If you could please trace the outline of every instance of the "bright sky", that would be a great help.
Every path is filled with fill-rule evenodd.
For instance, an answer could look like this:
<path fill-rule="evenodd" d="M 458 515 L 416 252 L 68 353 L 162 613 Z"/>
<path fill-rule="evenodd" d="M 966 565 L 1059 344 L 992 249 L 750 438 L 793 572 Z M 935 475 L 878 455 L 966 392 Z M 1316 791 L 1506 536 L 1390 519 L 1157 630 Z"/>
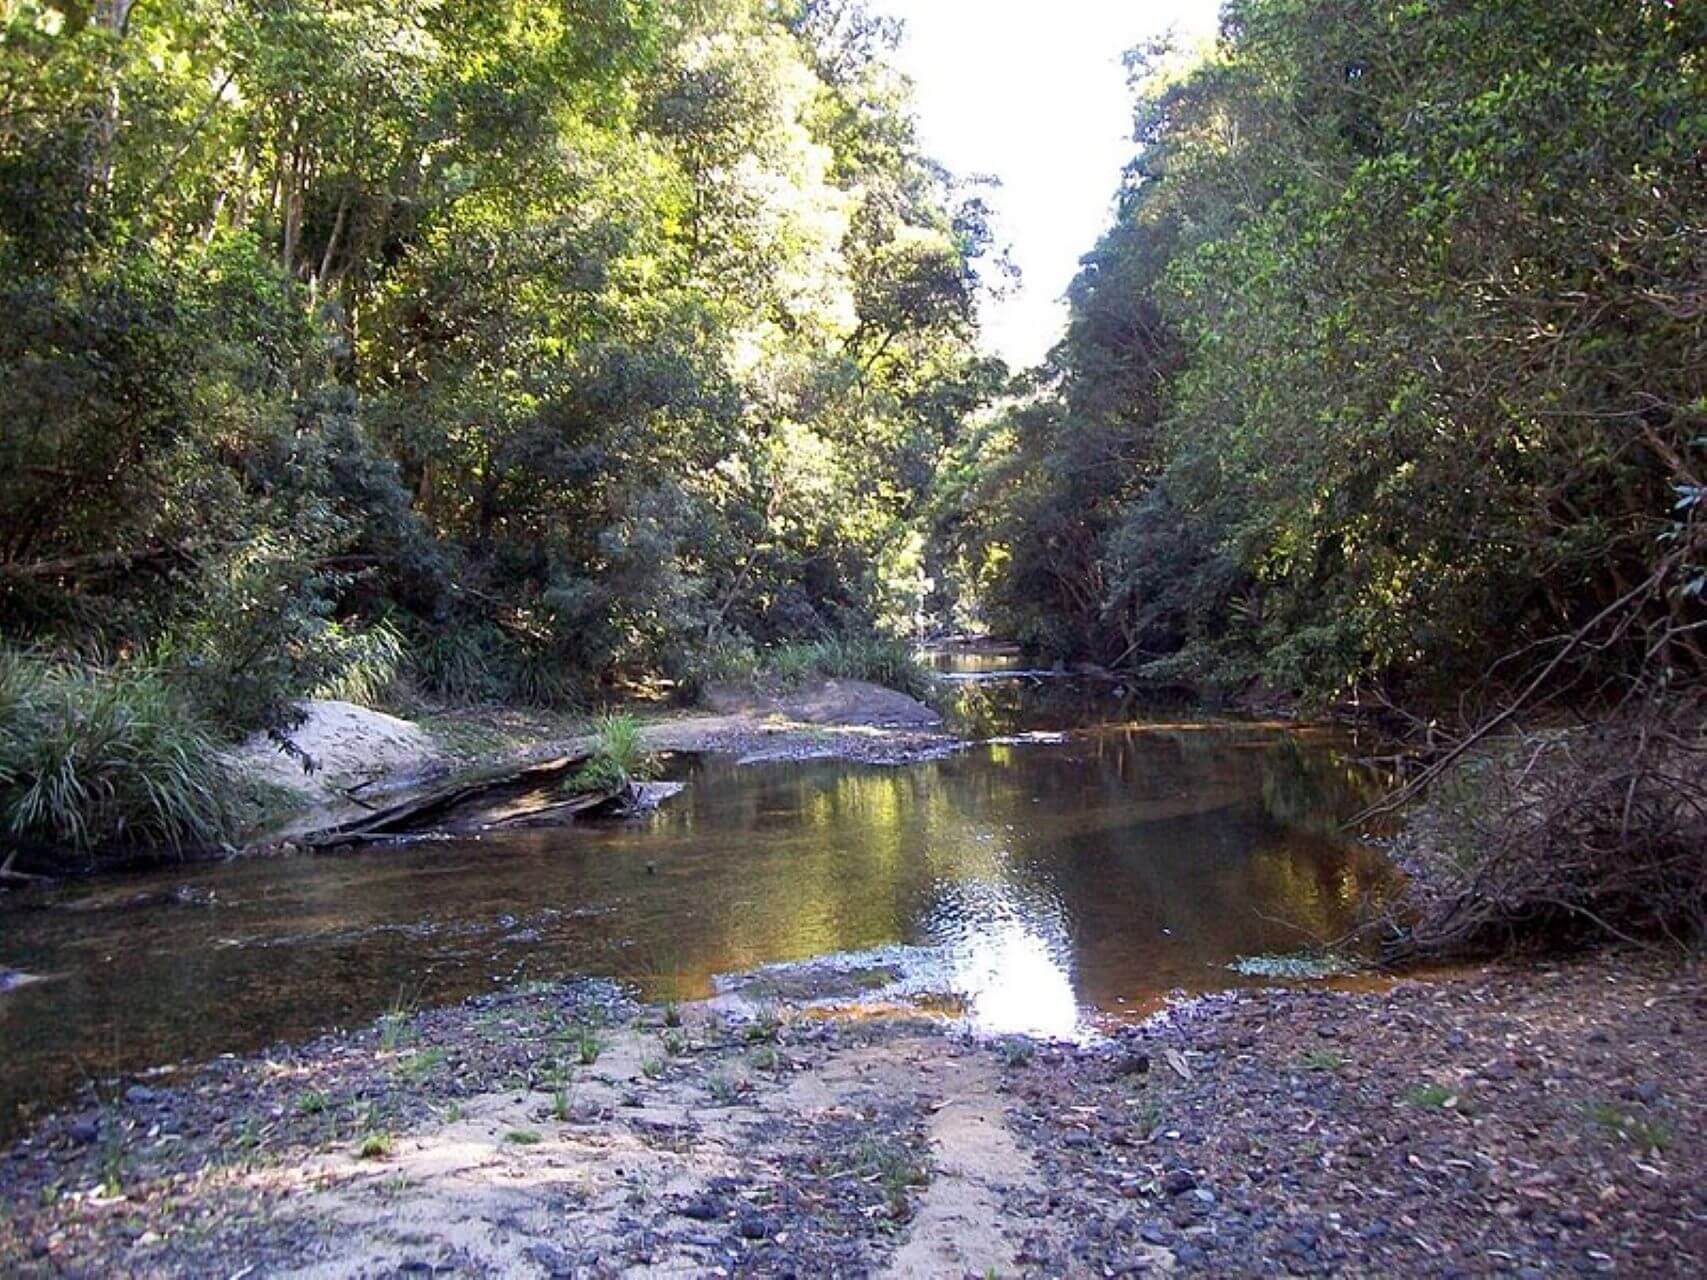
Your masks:
<path fill-rule="evenodd" d="M 989 305 L 985 315 L 986 344 L 1016 368 L 1038 362 L 1060 335 L 1066 319 L 1062 294 L 1110 218 L 1121 167 L 1131 157 L 1131 114 L 1121 59 L 1124 51 L 1171 28 L 1189 41 L 1214 31 L 1219 0 L 878 0 L 873 6 L 903 19 L 907 27 L 898 62 L 916 81 L 919 125 L 928 152 L 958 174 L 993 174 L 1003 185 L 988 196 L 998 216 L 997 236 L 1009 245 L 1023 279 L 1007 298 Z"/>

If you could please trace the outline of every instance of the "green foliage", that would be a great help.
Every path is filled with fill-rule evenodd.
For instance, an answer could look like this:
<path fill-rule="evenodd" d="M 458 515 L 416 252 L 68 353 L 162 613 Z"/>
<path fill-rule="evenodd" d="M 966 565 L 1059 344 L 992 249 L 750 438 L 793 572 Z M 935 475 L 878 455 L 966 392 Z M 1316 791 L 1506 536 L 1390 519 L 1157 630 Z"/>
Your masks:
<path fill-rule="evenodd" d="M 598 718 L 594 723 L 595 745 L 591 758 L 568 782 L 573 790 L 585 792 L 619 791 L 632 783 L 650 778 L 655 770 L 654 762 L 641 743 L 639 722 L 629 714 L 610 714 Z"/>
<path fill-rule="evenodd" d="M 1655 1117 L 1645 1117 L 1635 1114 L 1629 1108 L 1599 1101 L 1588 1108 L 1588 1114 L 1595 1123 L 1621 1139 L 1629 1142 L 1642 1152 L 1662 1152 L 1669 1146 L 1673 1138 L 1671 1126 L 1662 1119 Z"/>
<path fill-rule="evenodd" d="M 603 1043 L 594 1027 L 584 1025 L 577 1028 L 573 1038 L 578 1060 L 582 1065 L 594 1065 L 603 1051 Z"/>
<path fill-rule="evenodd" d="M 220 841 L 232 828 L 229 780 L 210 732 L 156 672 L 135 665 L 104 670 L 47 660 L 0 646 L 0 819 L 12 836 L 85 854 L 106 850 L 157 847 L 175 851 Z"/>
<path fill-rule="evenodd" d="M 1698 678 L 1706 664 L 1685 628 L 1699 620 L 1703 528 L 1695 509 L 1707 432 L 1707 340 L 1694 299 L 1702 268 L 1707 27 L 1699 7 L 1618 0 L 1424 5 L 1398 0 L 1234 0 L 1215 48 L 1191 59 L 1151 50 L 1133 56 L 1138 150 L 1120 194 L 1118 215 L 1071 290 L 1070 330 L 1021 403 L 955 454 L 953 500 L 939 517 L 939 536 L 962 591 L 980 602 L 993 624 L 1046 651 L 1119 660 L 1157 681 L 1235 688 L 1255 681 L 1327 700 L 1377 680 L 1424 695 L 1461 688 L 1501 655 L 1574 631 L 1656 572 L 1662 583 L 1622 642 L 1578 654 L 1602 676 L 1653 659 Z"/>
<path fill-rule="evenodd" d="M 862 1177 L 874 1177 L 884 1192 L 891 1216 L 903 1219 L 909 1213 L 908 1194 L 910 1189 L 926 1185 L 930 1177 L 930 1169 L 911 1149 L 899 1141 L 878 1137 L 869 1137 L 861 1141 L 853 1150 L 850 1171 Z"/>
<path fill-rule="evenodd" d="M 762 649 L 726 644 L 707 653 L 696 670 L 693 683 L 725 682 L 745 684 L 772 684 L 793 688 L 816 676 L 864 680 L 920 696 L 932 689 L 928 672 L 918 660 L 911 645 L 902 640 L 880 635 L 851 634 L 816 640 L 785 643 Z"/>
<path fill-rule="evenodd" d="M 1460 1101 L 1460 1094 L 1449 1087 L 1436 1083 L 1425 1083 L 1410 1088 L 1405 1095 L 1405 1101 L 1411 1106 L 1423 1109 L 1439 1109 L 1456 1108 Z"/>
<path fill-rule="evenodd" d="M 939 458 L 998 375 L 975 351 L 973 318 L 991 238 L 980 199 L 921 154 L 903 82 L 885 62 L 896 32 L 853 5 L 510 0 L 478 5 L 356 2 L 60 6 L 25 0 L 0 15 L 0 420 L 0 636 L 57 653 L 148 654 L 162 679 L 226 734 L 288 730 L 303 697 L 587 704 L 605 680 L 694 671 L 699 652 L 911 624 L 926 587 L 920 531 Z"/>

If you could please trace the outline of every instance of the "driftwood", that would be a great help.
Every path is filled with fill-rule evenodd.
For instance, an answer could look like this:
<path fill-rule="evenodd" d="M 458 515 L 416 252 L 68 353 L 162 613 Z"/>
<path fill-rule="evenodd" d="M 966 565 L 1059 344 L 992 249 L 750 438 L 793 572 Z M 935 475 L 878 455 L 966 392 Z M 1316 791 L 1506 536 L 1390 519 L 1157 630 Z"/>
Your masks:
<path fill-rule="evenodd" d="M 404 834 L 417 833 L 434 824 L 441 825 L 457 811 L 477 801 L 508 793 L 521 793 L 562 780 L 590 758 L 590 752 L 553 759 L 472 780 L 465 779 L 364 814 L 345 823 L 311 834 L 299 842 L 315 851 L 344 847 Z M 560 820 L 612 801 L 617 792 L 593 792 L 486 824 L 487 829 L 524 824 L 521 819 L 535 819 L 548 812 Z"/>

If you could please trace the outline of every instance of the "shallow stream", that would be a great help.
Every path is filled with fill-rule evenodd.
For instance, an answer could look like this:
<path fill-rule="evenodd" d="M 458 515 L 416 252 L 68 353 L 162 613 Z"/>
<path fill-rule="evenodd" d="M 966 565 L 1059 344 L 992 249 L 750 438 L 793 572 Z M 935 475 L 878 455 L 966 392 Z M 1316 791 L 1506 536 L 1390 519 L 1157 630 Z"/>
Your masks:
<path fill-rule="evenodd" d="M 0 965 L 46 978 L 0 997 L 0 1129 L 86 1079 L 263 1046 L 365 1021 L 394 1005 L 450 1001 L 505 983 L 579 973 L 618 976 L 654 999 L 693 999 L 720 990 L 719 975 L 855 952 L 873 984 L 912 996 L 934 993 L 982 1029 L 1070 1036 L 1101 1019 L 1147 1011 L 1170 989 L 1205 990 L 1245 980 L 1226 967 L 1238 957 L 1288 950 L 1341 936 L 1362 899 L 1381 890 L 1389 874 L 1379 855 L 1341 840 L 1337 823 L 1367 797 L 1368 781 L 1334 733 L 1234 723 L 1127 721 L 1111 689 L 983 677 L 960 686 L 961 714 L 988 740 L 941 759 L 890 767 L 821 760 L 740 766 L 716 756 L 681 763 L 687 789 L 650 818 L 628 823 L 202 865 L 66 886 L 0 908 Z"/>

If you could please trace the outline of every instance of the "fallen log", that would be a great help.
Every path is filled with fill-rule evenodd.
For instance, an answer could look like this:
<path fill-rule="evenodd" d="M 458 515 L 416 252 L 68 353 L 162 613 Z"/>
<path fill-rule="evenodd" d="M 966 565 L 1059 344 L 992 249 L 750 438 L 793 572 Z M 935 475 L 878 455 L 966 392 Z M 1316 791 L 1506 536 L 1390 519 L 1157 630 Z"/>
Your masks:
<path fill-rule="evenodd" d="M 299 843 L 312 850 L 325 850 L 365 843 L 393 836 L 420 832 L 430 822 L 447 816 L 470 803 L 508 791 L 518 792 L 541 787 L 566 777 L 590 758 L 590 752 L 560 757 L 507 771 L 471 779 L 466 778 L 374 811 L 302 838 Z M 614 793 L 593 792 L 563 802 L 563 807 L 581 812 L 611 798 Z"/>

